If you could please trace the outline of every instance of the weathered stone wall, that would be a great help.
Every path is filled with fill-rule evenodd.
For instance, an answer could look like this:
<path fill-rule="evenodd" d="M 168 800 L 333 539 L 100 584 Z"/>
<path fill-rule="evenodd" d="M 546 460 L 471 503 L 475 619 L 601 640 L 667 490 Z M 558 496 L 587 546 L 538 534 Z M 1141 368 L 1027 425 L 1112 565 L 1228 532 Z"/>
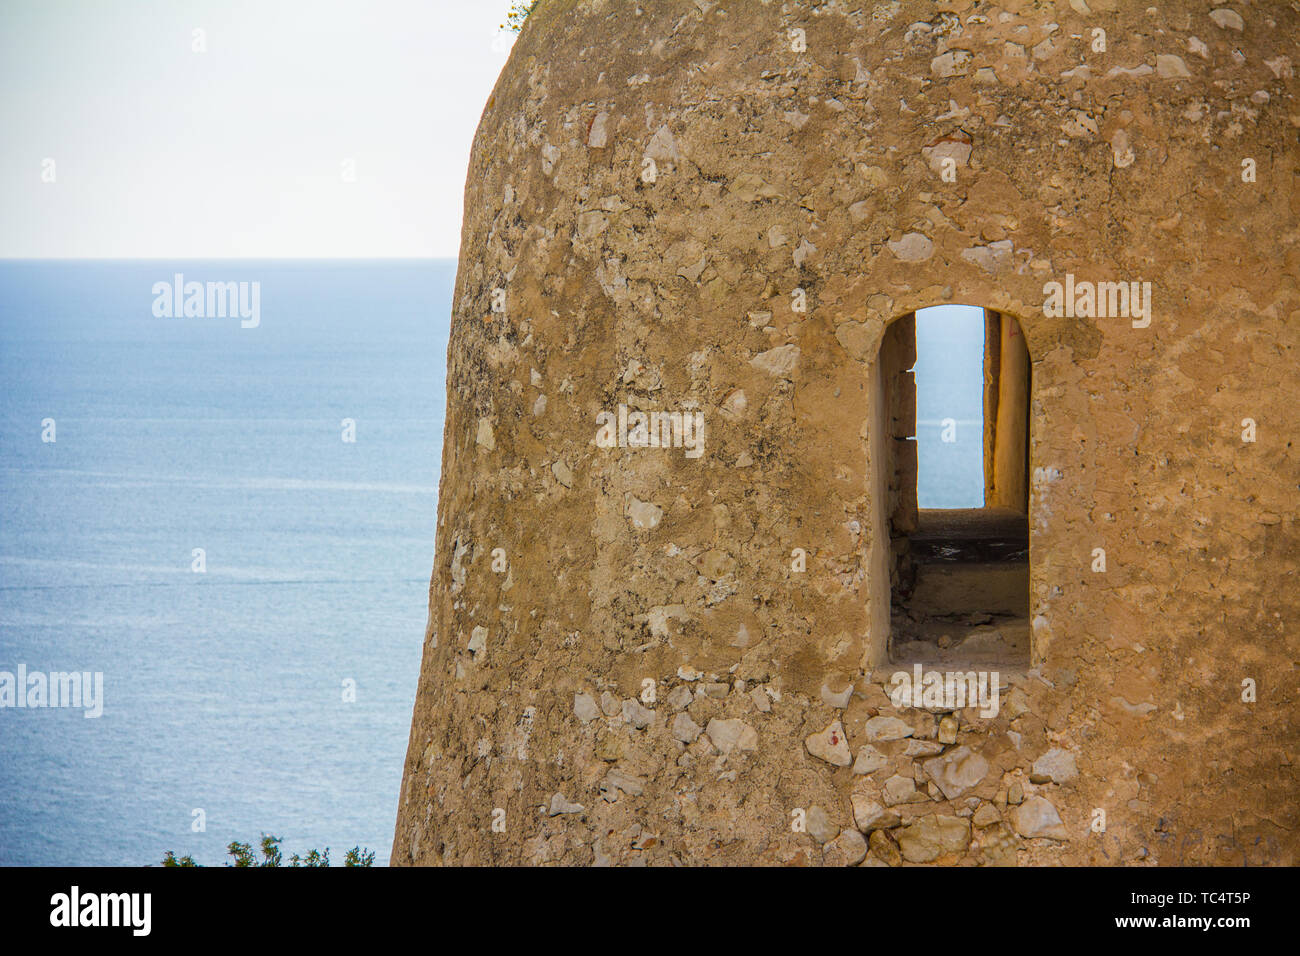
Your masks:
<path fill-rule="evenodd" d="M 429 620 L 392 863 L 851 863 L 1198 864 L 1300 863 L 1295 761 L 1300 620 L 1296 356 L 1300 335 L 1299 4 L 1290 0 L 1213 5 L 1195 0 L 765 2 L 761 0 L 544 0 L 528 22 L 485 112 L 473 149 L 449 357 L 447 420 Z M 1000 713 L 895 708 L 882 689 L 894 669 L 880 657 L 880 475 L 872 472 L 874 360 L 887 322 L 947 301 L 986 306 L 1018 319 L 1032 356 L 1030 525 L 1034 669 L 1004 674 Z M 631 408 L 702 413 L 705 449 L 598 447 L 597 413 Z M 1046 283 L 1150 281 L 1151 320 L 1046 314 Z"/>

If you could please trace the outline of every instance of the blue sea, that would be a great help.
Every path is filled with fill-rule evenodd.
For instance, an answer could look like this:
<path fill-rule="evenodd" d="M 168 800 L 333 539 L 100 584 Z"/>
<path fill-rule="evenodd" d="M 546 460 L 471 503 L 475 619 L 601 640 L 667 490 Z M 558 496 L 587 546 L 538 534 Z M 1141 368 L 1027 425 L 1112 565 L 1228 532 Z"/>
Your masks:
<path fill-rule="evenodd" d="M 917 363 L 914 368 L 917 394 L 918 507 L 923 508 L 976 508 L 984 506 L 983 443 L 983 356 L 985 332 L 983 310 L 973 306 L 947 305 L 918 310 L 916 314 Z"/>
<path fill-rule="evenodd" d="M 286 854 L 330 846 L 334 860 L 359 843 L 387 862 L 419 666 L 433 548 L 445 392 L 444 375 L 454 262 L 225 262 L 2 262 L 0 272 L 0 670 L 103 672 L 103 716 L 90 720 L 74 709 L 0 710 L 0 864 L 143 864 L 159 862 L 168 849 L 217 864 L 231 840 L 255 842 L 262 832 L 283 836 Z M 259 282 L 260 325 L 243 329 L 238 318 L 155 318 L 153 286 L 178 274 L 190 281 Z M 354 421 L 355 441 L 345 443 L 343 419 Z M 41 441 L 47 418 L 54 421 L 54 442 Z M 207 569 L 193 571 L 201 547 Z"/>
<path fill-rule="evenodd" d="M 368 847 L 387 863 L 420 660 L 434 544 L 454 261 L 254 262 L 0 261 L 0 670 L 103 672 L 103 716 L 88 720 L 79 709 L 0 709 L 0 864 L 150 865 L 171 850 L 209 864 L 223 862 L 227 843 L 281 835 L 286 854 L 329 846 L 336 864 L 353 844 Z M 918 407 L 922 506 L 955 507 L 982 503 L 980 396 L 982 330 L 977 316 L 946 310 L 918 318 Z M 244 329 L 239 318 L 160 318 L 153 286 L 181 281 L 258 282 L 260 322 Z M 940 440 L 944 418 L 956 419 L 956 442 Z"/>

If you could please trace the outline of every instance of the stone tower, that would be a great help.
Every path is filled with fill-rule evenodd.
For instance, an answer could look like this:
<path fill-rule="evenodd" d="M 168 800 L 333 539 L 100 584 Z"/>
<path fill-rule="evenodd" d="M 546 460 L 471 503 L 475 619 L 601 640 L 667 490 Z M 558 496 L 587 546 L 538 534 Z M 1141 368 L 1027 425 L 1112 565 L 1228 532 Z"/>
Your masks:
<path fill-rule="evenodd" d="M 488 102 L 473 146 L 449 351 L 447 416 L 428 625 L 391 862 L 402 864 L 1294 864 L 1300 862 L 1296 766 L 1300 599 L 1300 428 L 1300 116 L 1297 0 L 992 0 L 541 0 Z M 946 302 L 983 307 L 985 509 L 941 513 L 917 509 L 913 313 Z"/>

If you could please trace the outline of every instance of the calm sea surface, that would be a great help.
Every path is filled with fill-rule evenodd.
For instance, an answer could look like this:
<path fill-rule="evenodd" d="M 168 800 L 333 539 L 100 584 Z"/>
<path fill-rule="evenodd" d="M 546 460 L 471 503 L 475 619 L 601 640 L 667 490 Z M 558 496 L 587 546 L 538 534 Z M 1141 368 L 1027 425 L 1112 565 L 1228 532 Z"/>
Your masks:
<path fill-rule="evenodd" d="M 105 704 L 99 720 L 73 710 L 0 710 L 0 864 L 140 864 L 159 861 L 168 848 L 218 863 L 228 842 L 277 833 L 290 851 L 366 844 L 387 860 L 419 663 L 433 550 L 444 399 L 444 367 L 454 262 L 14 262 L 0 265 L 0 669 L 103 671 Z M 187 280 L 260 282 L 260 326 L 244 330 L 238 319 L 156 318 L 152 286 L 179 273 Z M 56 442 L 41 442 L 44 419 L 54 419 Z M 343 418 L 355 421 L 355 443 L 343 442 Z M 192 571 L 196 547 L 205 551 L 206 573 Z M 192 832 L 196 808 L 206 815 L 206 832 Z M 355 702 L 344 702 L 344 681 L 355 681 Z"/>
<path fill-rule="evenodd" d="M 0 709 L 0 864 L 156 864 L 169 849 L 217 864 L 231 840 L 255 841 L 263 831 L 284 837 L 286 853 L 330 846 L 336 863 L 356 843 L 387 863 L 419 664 L 433 548 L 445 391 L 445 362 L 454 262 L 0 262 L 0 670 L 103 672 L 103 716 L 88 720 L 76 709 Z M 921 500 L 928 508 L 980 504 L 980 325 L 950 311 L 918 320 Z M 259 282 L 260 325 L 245 330 L 238 319 L 155 317 L 153 285 L 178 273 L 187 281 Z M 956 442 L 941 442 L 943 418 L 956 419 Z M 196 574 L 194 550 L 202 548 L 207 570 Z M 345 418 L 354 422 L 355 442 L 343 441 Z"/>

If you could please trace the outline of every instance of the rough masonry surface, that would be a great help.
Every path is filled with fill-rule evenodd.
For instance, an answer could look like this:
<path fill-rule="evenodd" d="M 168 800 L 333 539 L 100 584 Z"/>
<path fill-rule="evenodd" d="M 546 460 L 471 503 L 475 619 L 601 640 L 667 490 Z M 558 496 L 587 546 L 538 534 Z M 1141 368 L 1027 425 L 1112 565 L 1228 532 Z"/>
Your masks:
<path fill-rule="evenodd" d="M 1296 357 L 1300 334 L 1299 3 L 1099 0 L 968 1 L 544 0 L 527 22 L 483 116 L 473 147 L 448 359 L 447 416 L 427 633 L 392 854 L 393 864 L 1290 864 L 1300 863 L 1296 764 L 1300 606 Z M 920 308 L 955 301 L 1016 317 L 1032 355 L 1030 549 L 1031 665 L 1003 672 L 1000 710 L 895 707 L 888 696 L 893 665 L 872 655 L 870 376 L 887 324 Z M 1151 283 L 1151 323 L 1140 329 L 1125 317 L 1049 315 L 1043 288 L 1065 279 Z M 598 417 L 622 407 L 702 417 L 702 451 L 602 445 Z M 1107 550 L 1106 572 L 1091 570 L 1093 548 Z"/>

